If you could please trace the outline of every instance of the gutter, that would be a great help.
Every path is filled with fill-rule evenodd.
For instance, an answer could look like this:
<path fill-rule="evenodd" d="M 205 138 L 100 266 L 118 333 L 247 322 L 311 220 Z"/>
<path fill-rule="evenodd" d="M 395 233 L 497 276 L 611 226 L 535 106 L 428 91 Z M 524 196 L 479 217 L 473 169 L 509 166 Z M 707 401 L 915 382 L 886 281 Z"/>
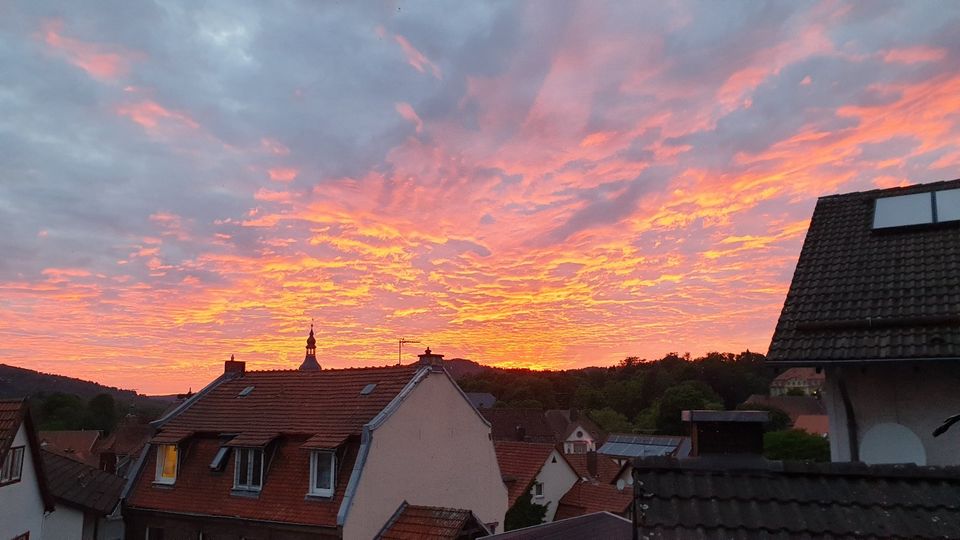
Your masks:
<path fill-rule="evenodd" d="M 955 362 L 960 361 L 960 357 L 954 356 L 948 357 L 929 357 L 907 358 L 876 358 L 854 359 L 828 359 L 806 360 L 773 360 L 769 359 L 765 360 L 765 364 L 769 367 L 776 367 L 780 366 L 787 367 L 824 366 L 847 365 L 872 364 L 895 363 L 924 362 Z"/>

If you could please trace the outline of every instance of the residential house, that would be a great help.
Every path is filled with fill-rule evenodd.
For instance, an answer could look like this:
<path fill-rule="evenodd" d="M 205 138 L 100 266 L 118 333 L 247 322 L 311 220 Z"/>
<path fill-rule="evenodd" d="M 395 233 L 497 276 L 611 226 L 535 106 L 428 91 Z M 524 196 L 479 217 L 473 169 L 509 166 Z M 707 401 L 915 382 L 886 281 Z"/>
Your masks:
<path fill-rule="evenodd" d="M 125 477 L 142 451 L 154 434 L 154 428 L 147 423 L 142 422 L 136 415 L 128 414 L 118 424 L 112 432 L 101 440 L 97 446 L 97 453 L 99 460 L 99 467 L 103 470 Z"/>
<path fill-rule="evenodd" d="M 469 510 L 409 505 L 405 500 L 374 539 L 377 540 L 472 540 L 490 535 L 490 531 L 481 520 Z"/>
<path fill-rule="evenodd" d="M 126 503 L 127 537 L 132 539 L 234 535 L 279 538 L 373 538 L 394 515 L 404 501 L 416 506 L 450 507 L 469 510 L 493 531 L 502 524 L 508 501 L 491 438 L 490 427 L 442 367 L 442 356 L 427 350 L 416 365 L 376 368 L 322 369 L 316 359 L 312 329 L 304 362 L 297 370 L 247 371 L 244 361 L 226 361 L 224 374 L 156 423 L 157 433 L 141 459 Z"/>
<path fill-rule="evenodd" d="M 54 510 L 54 502 L 47 485 L 40 456 L 39 441 L 25 400 L 0 400 L 0 539 L 26 540 L 42 538 L 44 515 Z"/>
<path fill-rule="evenodd" d="M 79 461 L 97 466 L 99 462 L 96 447 L 102 433 L 98 430 L 58 430 L 54 431 L 42 430 L 38 433 L 41 449 Z"/>
<path fill-rule="evenodd" d="M 49 490 L 55 501 L 55 511 L 46 515 L 43 524 L 42 540 L 121 540 L 124 536 L 123 520 L 120 512 L 120 497 L 125 484 L 124 478 L 79 461 L 42 449 L 41 454 Z"/>
<path fill-rule="evenodd" d="M 494 407 L 497 401 L 495 396 L 489 393 L 473 392 L 467 392 L 466 395 L 475 408 L 480 409 L 489 409 Z"/>
<path fill-rule="evenodd" d="M 776 376 L 769 386 L 769 392 L 771 396 L 793 395 L 806 396 L 818 396 L 825 380 L 825 376 L 822 371 L 815 368 L 794 367 L 788 369 Z"/>
<path fill-rule="evenodd" d="M 960 467 L 921 467 L 914 465 L 865 465 L 861 463 L 798 463 L 765 460 L 758 452 L 762 447 L 763 417 L 754 412 L 726 411 L 687 411 L 687 420 L 694 423 L 693 451 L 688 459 L 660 456 L 639 458 L 634 461 L 634 491 L 636 496 L 640 538 L 773 538 L 789 540 L 820 538 L 895 538 L 928 539 L 960 538 Z"/>
<path fill-rule="evenodd" d="M 606 512 L 597 512 L 506 532 L 486 537 L 491 540 L 540 540 L 544 539 L 557 540 L 581 540 L 587 538 L 594 538 L 608 540 L 631 540 L 633 536 L 633 528 L 631 520 Z"/>
<path fill-rule="evenodd" d="M 867 463 L 907 463 L 938 465 L 960 465 L 960 430 L 954 429 L 935 439 L 932 433 L 944 419 L 960 411 L 960 180 L 823 197 L 818 200 L 766 360 L 773 367 L 820 367 L 825 375 L 823 397 L 829 418 L 831 455 L 834 461 L 863 461 Z"/>
<path fill-rule="evenodd" d="M 498 441 L 504 440 L 554 444 L 559 442 L 553 430 L 547 422 L 543 410 L 526 408 L 494 408 L 492 409 L 481 409 L 480 412 L 491 425 L 493 440 Z"/>
<path fill-rule="evenodd" d="M 601 429 L 588 418 L 575 409 L 546 410 L 545 417 L 556 437 L 563 443 L 564 454 L 584 454 L 591 451 L 596 451 L 599 446 L 603 444 L 605 436 Z"/>
<path fill-rule="evenodd" d="M 616 485 L 592 481 L 581 481 L 572 487 L 560 500 L 555 518 L 559 520 L 599 512 L 609 512 L 627 519 L 632 519 L 632 512 L 633 492 L 632 487 Z"/>
<path fill-rule="evenodd" d="M 621 465 L 615 460 L 605 455 L 599 454 L 591 451 L 584 454 L 566 454 L 567 460 L 577 473 L 581 480 L 590 480 L 605 483 L 609 483 L 614 479 L 621 469 Z"/>
<path fill-rule="evenodd" d="M 502 477 L 508 489 L 508 505 L 510 509 L 524 493 L 531 493 L 531 503 L 547 506 L 545 521 L 552 521 L 557 511 L 558 503 L 571 487 L 579 481 L 579 476 L 562 453 L 558 451 L 554 445 L 546 443 L 533 443 L 514 441 L 496 441 L 494 444 Z"/>
<path fill-rule="evenodd" d="M 691 444 L 689 436 L 619 434 L 614 433 L 609 435 L 598 453 L 613 459 L 620 465 L 631 462 L 638 457 L 667 455 L 681 458 L 689 455 Z"/>

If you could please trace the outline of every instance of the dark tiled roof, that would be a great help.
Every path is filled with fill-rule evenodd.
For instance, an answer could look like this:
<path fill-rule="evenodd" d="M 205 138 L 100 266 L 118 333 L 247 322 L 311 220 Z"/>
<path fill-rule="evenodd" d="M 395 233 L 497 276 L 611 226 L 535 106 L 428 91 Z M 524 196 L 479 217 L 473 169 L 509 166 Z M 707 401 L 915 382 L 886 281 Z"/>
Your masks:
<path fill-rule="evenodd" d="M 475 408 L 479 409 L 484 408 L 493 408 L 496 402 L 496 397 L 490 393 L 480 392 L 466 392 L 466 395 Z"/>
<path fill-rule="evenodd" d="M 603 431 L 587 417 L 575 409 L 554 409 L 545 411 L 545 416 L 547 421 L 557 438 L 561 441 L 568 439 L 579 426 L 589 433 L 598 444 L 602 444 L 604 437 Z"/>
<path fill-rule="evenodd" d="M 484 538 L 503 540 L 579 540 L 591 538 L 610 540 L 630 540 L 632 536 L 632 525 L 630 521 L 622 517 L 606 512 L 598 512 L 555 521 L 544 524 L 506 532 Z"/>
<path fill-rule="evenodd" d="M 485 535 L 489 533 L 473 515 L 470 510 L 408 505 L 405 501 L 376 538 L 384 540 L 407 540 L 430 539 L 441 540 L 470 539 Z"/>
<path fill-rule="evenodd" d="M 74 460 L 81 461 L 90 465 L 99 465 L 98 457 L 93 449 L 100 437 L 101 432 L 97 430 L 62 430 L 60 431 L 39 431 L 38 436 L 42 449 Z"/>
<path fill-rule="evenodd" d="M 878 361 L 921 359 L 960 359 L 960 227 L 957 222 L 936 225 L 873 231 L 872 226 L 874 200 L 883 197 L 960 188 L 960 180 L 824 197 L 818 200 L 767 358 L 772 363 L 819 364 L 842 361 Z"/>
<path fill-rule="evenodd" d="M 786 413 L 790 418 L 791 422 L 795 422 L 800 415 L 818 415 L 827 414 L 823 404 L 819 399 L 809 396 L 770 396 L 755 394 L 749 397 L 744 403 L 744 405 L 764 406 L 776 408 Z"/>
<path fill-rule="evenodd" d="M 557 439 L 547 422 L 543 410 L 536 409 L 492 408 L 494 409 L 480 409 L 480 413 L 484 416 L 491 425 L 492 436 L 494 440 L 517 440 L 517 427 L 520 426 L 524 429 L 526 442 L 555 443 Z"/>
<path fill-rule="evenodd" d="M 125 479 L 72 459 L 47 451 L 41 452 L 49 487 L 53 496 L 62 502 L 104 515 L 111 513 L 118 503 L 125 483 Z"/>
<path fill-rule="evenodd" d="M 12 443 L 20 426 L 25 405 L 23 400 L 0 400 L 0 463 L 2 463 L 7 451 Z"/>
<path fill-rule="evenodd" d="M 154 431 L 154 428 L 148 424 L 139 423 L 136 419 L 130 418 L 121 422 L 112 433 L 102 439 L 97 447 L 98 452 L 111 452 L 120 456 L 126 456 L 138 454 L 151 438 Z"/>
<path fill-rule="evenodd" d="M 822 385 L 825 380 L 825 374 L 821 371 L 818 373 L 816 368 L 798 367 L 794 367 L 785 370 L 774 378 L 770 385 L 772 387 L 778 387 L 787 386 L 791 380 L 800 380 L 811 385 Z"/>
<path fill-rule="evenodd" d="M 960 468 L 945 468 L 896 465 L 869 466 L 848 463 L 807 464 L 760 460 L 751 468 L 741 465 L 735 468 L 725 468 L 722 461 L 676 460 L 672 458 L 643 458 L 635 461 L 636 474 L 646 494 L 642 501 L 646 505 L 644 535 L 649 538 L 921 538 L 960 538 Z"/>
<path fill-rule="evenodd" d="M 532 483 L 546 462 L 549 456 L 555 449 L 554 445 L 545 443 L 532 443 L 512 441 L 494 441 L 496 454 L 502 477 L 508 489 L 508 507 L 512 507 L 518 498 L 530 489 Z"/>
<path fill-rule="evenodd" d="M 628 487 L 620 491 L 615 485 L 590 481 L 581 481 L 574 485 L 561 499 L 558 503 L 555 519 L 562 519 L 592 513 L 605 511 L 624 516 L 629 510 L 632 502 L 632 489 Z"/>

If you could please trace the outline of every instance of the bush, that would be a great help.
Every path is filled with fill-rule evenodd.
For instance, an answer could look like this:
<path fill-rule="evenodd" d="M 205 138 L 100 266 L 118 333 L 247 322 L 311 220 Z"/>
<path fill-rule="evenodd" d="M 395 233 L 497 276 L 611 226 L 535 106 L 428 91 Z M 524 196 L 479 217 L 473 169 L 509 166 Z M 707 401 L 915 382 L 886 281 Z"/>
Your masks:
<path fill-rule="evenodd" d="M 826 438 L 799 430 L 787 430 L 783 431 L 768 432 L 764 436 L 764 456 L 769 459 L 780 460 L 826 462 L 830 461 L 830 452 L 829 443 Z"/>

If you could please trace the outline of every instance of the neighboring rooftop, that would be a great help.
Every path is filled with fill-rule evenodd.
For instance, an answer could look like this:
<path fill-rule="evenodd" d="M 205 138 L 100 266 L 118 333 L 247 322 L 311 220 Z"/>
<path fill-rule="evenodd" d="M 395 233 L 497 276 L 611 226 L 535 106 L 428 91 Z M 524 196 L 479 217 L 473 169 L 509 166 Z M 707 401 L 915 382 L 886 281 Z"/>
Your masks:
<path fill-rule="evenodd" d="M 772 364 L 801 365 L 827 365 L 840 362 L 857 362 L 960 359 L 960 220 L 935 223 L 937 214 L 954 216 L 960 214 L 960 180 L 823 197 L 818 200 L 766 360 Z M 896 207 L 902 200 L 886 198 L 916 194 L 935 221 L 913 220 L 909 226 L 875 227 L 875 219 L 880 220 L 887 206 Z"/>
<path fill-rule="evenodd" d="M 495 441 L 494 445 L 498 462 L 503 480 L 508 490 L 508 508 L 513 506 L 517 499 L 530 489 L 533 482 L 551 454 L 555 449 L 554 445 L 547 443 L 533 443 L 514 441 Z"/>
<path fill-rule="evenodd" d="M 632 524 L 630 520 L 607 512 L 597 512 L 506 532 L 490 536 L 484 538 L 500 540 L 580 540 L 586 538 L 601 538 L 605 540 L 630 540 L 632 536 Z"/>
<path fill-rule="evenodd" d="M 799 415 L 792 428 L 804 431 L 808 433 L 823 436 L 829 436 L 829 420 L 828 415 L 824 414 L 818 415 Z"/>
<path fill-rule="evenodd" d="M 613 481 L 621 470 L 621 466 L 610 457 L 602 454 L 589 452 L 584 454 L 565 454 L 565 457 L 580 478 L 606 483 Z M 596 461 L 595 472 L 591 472 L 590 460 L 594 458 L 590 456 L 596 456 Z"/>
<path fill-rule="evenodd" d="M 495 396 L 489 393 L 481 392 L 466 392 L 467 397 L 473 406 L 477 409 L 489 409 L 493 408 L 497 401 Z"/>
<path fill-rule="evenodd" d="M 98 457 L 94 448 L 100 438 L 101 434 L 100 430 L 63 430 L 59 431 L 39 431 L 38 438 L 42 449 L 60 455 L 95 466 L 99 465 Z"/>
<path fill-rule="evenodd" d="M 490 531 L 476 518 L 470 510 L 409 505 L 405 500 L 375 538 L 377 540 L 471 540 L 488 535 Z"/>
<path fill-rule="evenodd" d="M 576 409 L 554 409 L 548 410 L 544 413 L 547 421 L 557 438 L 561 441 L 568 439 L 574 432 L 578 426 L 582 427 L 598 444 L 603 442 L 604 435 L 603 431 L 593 422 L 582 413 Z"/>
<path fill-rule="evenodd" d="M 960 468 L 919 467 L 912 465 L 873 465 L 842 463 L 815 464 L 757 460 L 748 465 L 741 461 L 734 466 L 724 466 L 725 460 L 651 457 L 634 460 L 637 475 L 645 494 L 641 502 L 646 505 L 642 535 L 653 538 L 767 538 L 790 539 L 831 538 L 902 538 L 925 539 L 960 538 Z"/>
<path fill-rule="evenodd" d="M 543 411 L 539 409 L 521 408 L 495 408 L 491 409 L 481 409 L 480 412 L 491 424 L 493 440 L 504 440 L 549 443 L 553 444 L 557 442 L 557 438 L 547 422 Z"/>
<path fill-rule="evenodd" d="M 106 515 L 112 512 L 119 502 L 126 480 L 121 477 L 69 458 L 45 450 L 41 452 L 48 485 L 52 495 L 59 502 L 101 515 Z"/>
<path fill-rule="evenodd" d="M 822 415 L 827 413 L 822 402 L 817 398 L 810 396 L 790 396 L 786 395 L 774 396 L 769 396 L 758 394 L 753 394 L 744 402 L 744 406 L 772 407 L 780 410 L 786 413 L 790 418 L 791 423 L 795 423 L 798 417 L 802 415 Z"/>
<path fill-rule="evenodd" d="M 626 487 L 622 490 L 613 484 L 588 481 L 581 481 L 573 486 L 561 499 L 558 503 L 555 519 L 561 519 L 593 513 L 606 511 L 619 515 L 628 515 L 632 502 L 633 491 L 632 487 Z"/>
<path fill-rule="evenodd" d="M 775 377 L 770 384 L 770 389 L 785 392 L 791 389 L 819 389 L 823 384 L 825 380 L 825 374 L 822 370 L 818 371 L 816 368 L 804 367 L 793 367 L 787 369 Z"/>
<path fill-rule="evenodd" d="M 598 451 L 599 454 L 605 455 L 616 458 L 632 458 L 650 456 L 661 456 L 666 455 L 678 457 L 688 457 L 690 450 L 690 438 L 683 436 L 620 434 L 614 433 L 609 435 L 606 441 Z"/>

